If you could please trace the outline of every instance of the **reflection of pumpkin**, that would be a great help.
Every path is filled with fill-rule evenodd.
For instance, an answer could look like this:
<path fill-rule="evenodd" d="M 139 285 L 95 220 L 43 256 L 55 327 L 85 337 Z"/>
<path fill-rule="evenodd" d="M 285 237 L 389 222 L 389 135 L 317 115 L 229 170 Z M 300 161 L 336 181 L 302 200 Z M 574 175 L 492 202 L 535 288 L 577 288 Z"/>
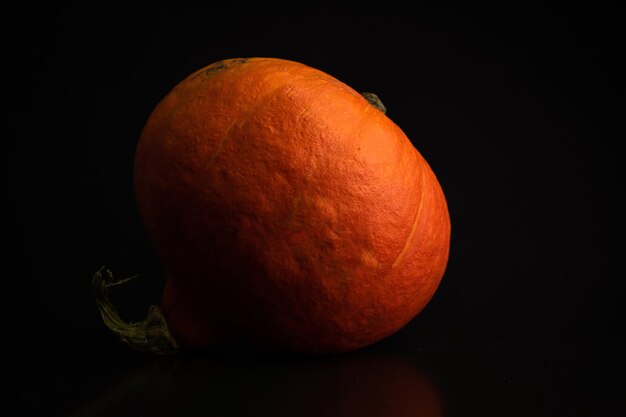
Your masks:
<path fill-rule="evenodd" d="M 174 88 L 157 106 L 145 126 L 136 152 L 135 185 L 139 210 L 168 274 L 162 307 L 172 335 L 182 346 L 203 347 L 227 337 L 244 335 L 278 348 L 306 352 L 348 351 L 371 344 L 397 331 L 421 311 L 434 293 L 446 268 L 449 250 L 450 224 L 445 198 L 433 172 L 400 129 L 365 98 L 346 85 L 320 71 L 298 63 L 278 59 L 254 58 L 220 61 L 194 73 Z"/>
<path fill-rule="evenodd" d="M 186 410 L 194 410 L 193 415 L 251 415 L 281 417 L 347 417 L 443 417 L 445 392 L 441 392 L 439 382 L 410 361 L 397 356 L 374 354 L 366 352 L 347 355 L 335 355 L 318 358 L 304 358 L 267 355 L 261 352 L 252 353 L 248 350 L 244 357 L 241 351 L 227 353 L 211 350 L 211 355 L 180 355 L 159 371 L 166 370 L 169 384 L 166 400 L 175 415 L 187 415 Z M 149 383 L 154 384 L 154 379 L 144 378 Z"/>

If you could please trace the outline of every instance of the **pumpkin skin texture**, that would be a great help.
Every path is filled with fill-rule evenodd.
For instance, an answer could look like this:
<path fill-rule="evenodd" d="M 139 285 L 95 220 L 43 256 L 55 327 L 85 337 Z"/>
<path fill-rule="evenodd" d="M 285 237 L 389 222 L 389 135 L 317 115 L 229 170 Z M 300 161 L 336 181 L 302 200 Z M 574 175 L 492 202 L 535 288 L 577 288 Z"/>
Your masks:
<path fill-rule="evenodd" d="M 136 150 L 134 180 L 138 209 L 168 275 L 161 306 L 171 333 L 182 347 L 203 348 L 231 338 L 245 337 L 279 350 L 314 353 L 351 351 L 374 343 L 401 329 L 423 309 L 434 294 L 446 269 L 450 244 L 450 220 L 445 197 L 433 171 L 398 126 L 353 89 L 324 72 L 296 62 L 272 58 L 227 59 L 198 70 L 177 85 L 156 107 L 144 127 Z"/>

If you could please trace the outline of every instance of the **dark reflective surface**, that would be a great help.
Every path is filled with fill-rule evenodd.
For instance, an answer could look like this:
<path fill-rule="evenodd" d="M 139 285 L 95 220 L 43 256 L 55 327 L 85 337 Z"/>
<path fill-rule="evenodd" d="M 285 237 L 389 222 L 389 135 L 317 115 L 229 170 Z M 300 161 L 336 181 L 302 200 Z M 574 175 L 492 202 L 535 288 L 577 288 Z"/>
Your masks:
<path fill-rule="evenodd" d="M 279 357 L 269 354 L 241 357 L 224 354 L 187 353 L 168 358 L 139 359 L 135 362 L 93 372 L 80 382 L 76 380 L 71 382 L 70 390 L 80 390 L 90 386 L 83 394 L 64 405 L 69 415 L 99 416 L 118 415 L 158 415 L 311 416 L 415 416 L 432 417 L 444 415 L 442 398 L 436 383 L 432 377 L 409 359 L 371 352 L 362 352 L 354 354 L 326 357 Z M 76 368 L 64 370 L 76 373 Z"/>
<path fill-rule="evenodd" d="M 26 411 L 59 413 L 70 416 L 197 416 L 382 416 L 386 417 L 481 416 L 622 416 L 625 409 L 622 340 L 609 338 L 599 339 L 590 344 L 536 343 L 523 344 L 489 340 L 424 343 L 416 325 L 410 325 L 395 336 L 367 349 L 348 354 L 313 357 L 272 353 L 255 346 L 226 346 L 217 350 L 202 352 L 185 352 L 169 357 L 152 357 L 131 352 L 107 338 L 89 347 L 95 351 L 58 352 L 48 358 L 33 354 L 29 361 L 7 379 L 13 382 L 12 389 L 3 393 L 3 399 Z"/>

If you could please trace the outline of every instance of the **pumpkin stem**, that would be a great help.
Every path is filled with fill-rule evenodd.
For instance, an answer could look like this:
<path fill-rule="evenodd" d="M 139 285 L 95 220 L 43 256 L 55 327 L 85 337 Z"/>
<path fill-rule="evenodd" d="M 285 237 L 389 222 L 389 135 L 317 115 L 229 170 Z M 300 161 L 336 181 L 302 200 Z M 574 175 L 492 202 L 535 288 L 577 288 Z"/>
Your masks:
<path fill-rule="evenodd" d="M 376 94 L 368 92 L 362 92 L 361 95 L 373 106 L 379 110 L 384 114 L 386 114 L 386 108 L 382 102 Z"/>
<path fill-rule="evenodd" d="M 111 271 L 107 269 L 106 276 L 102 273 L 104 266 L 93 275 L 92 284 L 94 291 L 97 305 L 104 323 L 113 333 L 117 335 L 121 342 L 138 351 L 147 352 L 161 355 L 175 353 L 179 348 L 177 342 L 172 338 L 165 319 L 159 306 L 154 305 L 150 306 L 146 318 L 142 321 L 135 323 L 128 323 L 122 320 L 109 299 L 108 292 L 109 287 L 123 284 L 137 277 L 137 275 L 123 279 L 115 280 Z"/>

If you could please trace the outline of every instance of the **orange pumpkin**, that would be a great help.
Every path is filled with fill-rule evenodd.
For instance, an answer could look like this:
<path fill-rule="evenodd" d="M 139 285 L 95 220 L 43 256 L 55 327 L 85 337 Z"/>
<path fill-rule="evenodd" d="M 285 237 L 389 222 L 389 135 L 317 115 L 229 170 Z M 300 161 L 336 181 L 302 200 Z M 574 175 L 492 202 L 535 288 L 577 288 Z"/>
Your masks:
<path fill-rule="evenodd" d="M 270 58 L 221 60 L 194 73 L 177 85 L 156 107 L 144 128 L 136 151 L 134 183 L 139 210 L 168 275 L 161 307 L 171 334 L 181 346 L 206 347 L 230 338 L 245 337 L 278 349 L 302 352 L 335 352 L 355 350 L 380 340 L 399 330 L 423 309 L 435 292 L 446 269 L 450 242 L 450 221 L 444 194 L 431 168 L 402 131 L 373 102 L 330 75 L 300 63 Z"/>

